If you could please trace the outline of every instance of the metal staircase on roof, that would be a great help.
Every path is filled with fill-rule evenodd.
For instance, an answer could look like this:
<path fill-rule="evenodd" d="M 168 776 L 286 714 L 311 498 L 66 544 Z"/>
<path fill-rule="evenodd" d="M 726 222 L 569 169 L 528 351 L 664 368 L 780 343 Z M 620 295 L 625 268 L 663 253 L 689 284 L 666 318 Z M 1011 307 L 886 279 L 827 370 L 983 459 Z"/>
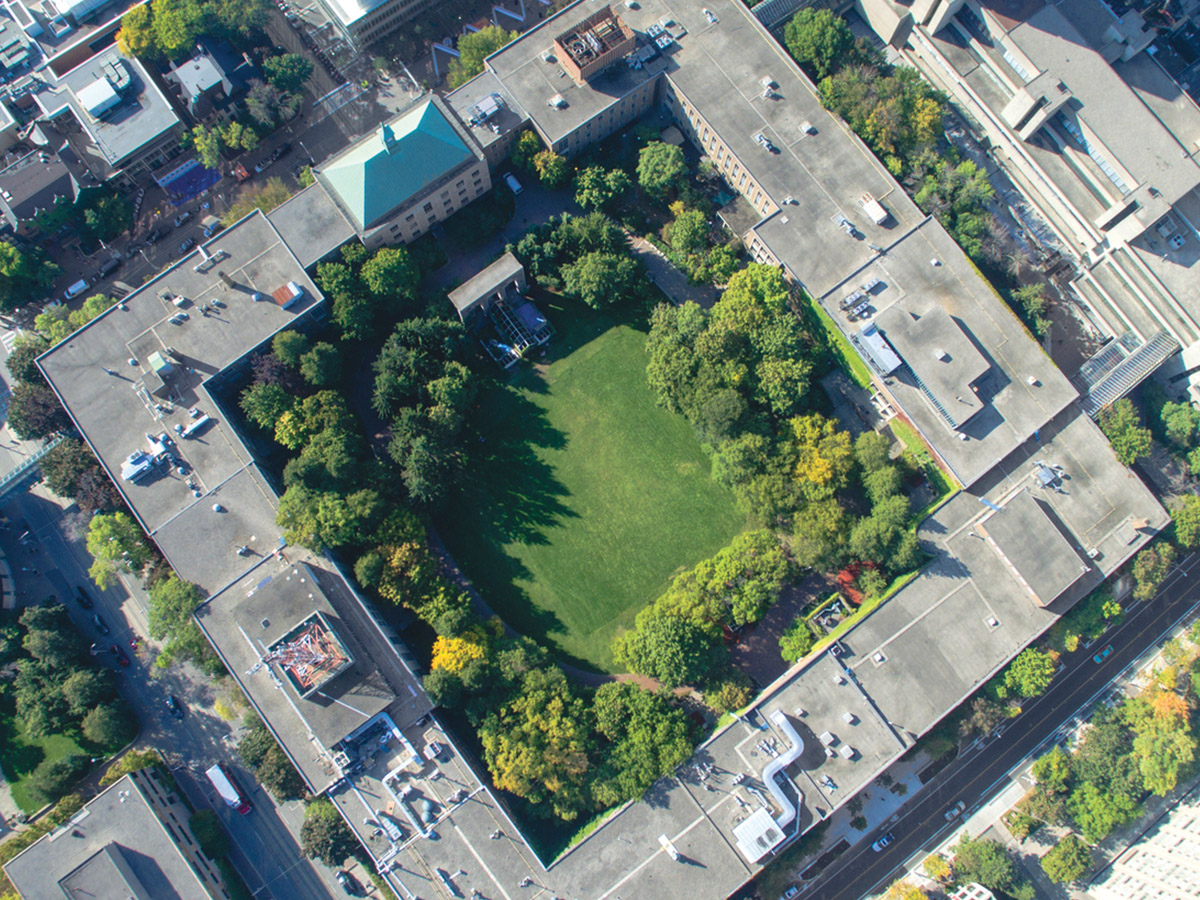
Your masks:
<path fill-rule="evenodd" d="M 1094 367 L 1072 379 L 1081 392 L 1081 405 L 1088 415 L 1095 416 L 1104 408 L 1127 394 L 1153 372 L 1167 359 L 1180 349 L 1176 339 L 1165 332 L 1158 332 L 1113 365 L 1111 352 L 1104 361 L 1112 366 L 1101 378 Z M 1118 345 L 1114 344 L 1100 352 L 1104 355 L 1113 347 Z"/>

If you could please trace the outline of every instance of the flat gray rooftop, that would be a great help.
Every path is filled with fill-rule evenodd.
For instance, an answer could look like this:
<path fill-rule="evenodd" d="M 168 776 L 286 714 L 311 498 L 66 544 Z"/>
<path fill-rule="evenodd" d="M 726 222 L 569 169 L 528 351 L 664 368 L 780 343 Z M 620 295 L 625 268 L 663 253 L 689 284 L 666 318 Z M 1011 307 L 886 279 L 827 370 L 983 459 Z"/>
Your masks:
<path fill-rule="evenodd" d="M 989 540 L 1020 582 L 1038 603 L 1046 603 L 1061 595 L 1073 583 L 1088 572 L 1090 567 L 1054 523 L 1044 499 L 1036 499 L 1030 489 L 1024 488 L 1009 497 L 999 511 L 992 511 L 982 519 L 979 526 L 980 532 Z"/>
<path fill-rule="evenodd" d="M 35 842 L 3 866 L 23 900 L 62 900 L 66 897 L 125 898 L 171 898 L 175 900 L 212 900 L 208 892 L 143 795 L 140 788 L 129 776 L 123 777 L 90 801 L 67 825 Z"/>
<path fill-rule="evenodd" d="M 114 44 L 60 77 L 54 86 L 33 95 L 46 114 L 54 117 L 68 107 L 96 146 L 109 166 L 116 168 L 131 155 L 180 121 L 164 94 L 150 79 L 141 63 L 123 55 Z M 131 85 L 121 95 L 119 103 L 99 117 L 92 116 L 79 99 L 79 93 L 105 77 L 104 66 L 122 66 L 130 73 Z"/>
<path fill-rule="evenodd" d="M 1169 205 L 1200 184 L 1200 167 L 1195 160 L 1196 147 L 1185 148 L 1104 59 L 1092 49 L 1069 19 L 1057 6 L 1035 0 L 981 0 L 980 5 L 997 18 L 1013 43 L 1041 70 L 1055 73 L 1079 102 L 1073 104 L 1073 113 L 1097 135 L 1106 148 L 1137 182 L 1126 186 L 1130 192 L 1140 185 L 1152 186 Z M 1102 5 L 1092 3 L 1092 17 L 1111 15 Z"/>
<path fill-rule="evenodd" d="M 449 293 L 449 299 L 461 316 L 463 311 L 482 299 L 497 291 L 503 290 L 507 284 L 523 277 L 523 267 L 512 253 L 505 253 L 498 259 L 477 273 L 461 285 Z"/>
<path fill-rule="evenodd" d="M 928 390 L 944 418 L 953 426 L 967 421 L 981 409 L 982 403 L 974 394 L 974 383 L 989 371 L 988 361 L 970 340 L 964 323 L 954 319 L 939 305 L 917 312 L 908 310 L 902 301 L 898 301 L 877 316 L 876 323 L 886 339 L 912 372 Z"/>
<path fill-rule="evenodd" d="M 280 559 L 268 559 L 198 609 L 197 622 L 315 791 L 322 791 L 340 777 L 326 751 L 380 711 L 394 712 L 400 723 L 412 720 L 408 708 L 413 700 L 411 674 L 408 686 L 397 683 L 395 667 L 388 667 L 380 639 L 354 599 L 342 590 L 325 590 L 340 579 L 314 562 L 289 562 L 287 558 L 303 552 L 288 550 Z M 350 666 L 305 698 L 282 673 L 278 664 L 258 665 L 266 651 L 314 612 L 320 612 L 352 658 Z M 429 710 L 426 700 L 419 712 Z"/>
<path fill-rule="evenodd" d="M 639 46 L 644 45 L 644 29 L 667 11 L 661 0 L 647 0 L 634 11 L 619 3 L 605 3 L 587 0 L 549 18 L 488 58 L 487 66 L 504 86 L 503 95 L 515 101 L 518 110 L 526 113 L 553 143 L 656 77 L 670 65 L 669 58 L 660 55 L 640 69 L 633 69 L 620 59 L 583 86 L 577 85 L 555 60 L 547 62 L 544 56 L 553 52 L 553 39 L 568 27 L 608 5 L 636 31 L 643 32 Z M 549 100 L 560 94 L 567 104 L 560 108 L 549 106 Z M 461 116 L 463 111 L 461 100 L 452 103 Z M 482 129 L 472 128 L 474 134 Z"/>
<path fill-rule="evenodd" d="M 445 101 L 455 112 L 481 147 L 486 148 L 518 127 L 529 117 L 513 98 L 511 93 L 493 72 L 486 70 L 462 86 L 445 96 Z M 494 94 L 499 95 L 503 107 L 479 124 L 471 124 L 471 120 L 475 115 L 474 108 L 481 103 L 489 103 L 489 97 Z"/>
<path fill-rule="evenodd" d="M 202 245 L 210 257 L 224 257 L 195 271 L 203 261 L 198 249 L 40 357 L 38 364 L 112 479 L 123 488 L 132 509 L 178 571 L 213 593 L 252 563 L 222 556 L 248 542 L 255 551 L 272 552 L 279 542 L 272 504 L 258 501 L 271 495 L 256 472 L 235 479 L 253 459 L 208 393 L 205 382 L 324 299 L 264 214 L 256 211 Z M 166 434 L 174 439 L 173 453 L 186 464 L 186 474 L 160 464 L 144 481 L 121 482 L 122 463 L 132 452 L 148 448 L 147 436 Z M 153 386 L 150 359 L 154 353 L 175 362 L 175 374 L 167 378 L 167 390 L 155 397 L 147 390 Z M 285 310 L 270 295 L 290 281 L 302 287 L 305 295 Z M 189 410 L 211 417 L 207 427 L 190 439 L 176 432 L 194 422 Z M 231 502 L 228 514 L 212 512 L 214 490 L 248 503 Z M 186 298 L 182 310 L 162 296 Z M 212 542 L 209 546 L 197 542 L 198 535 Z M 183 311 L 189 318 L 171 320 Z M 207 316 L 199 310 L 209 304 Z"/>
<path fill-rule="evenodd" d="M 308 268 L 356 236 L 354 227 L 320 185 L 315 182 L 299 192 L 271 212 L 267 217 L 304 268 Z"/>
<path fill-rule="evenodd" d="M 864 321 L 882 318 L 881 328 L 895 315 L 887 312 L 894 305 L 917 317 L 938 310 L 959 326 L 959 332 L 988 364 L 986 373 L 975 381 L 977 390 L 970 399 L 983 407 L 953 432 L 912 376 L 900 369 L 888 381 L 886 389 L 963 485 L 971 485 L 1074 400 L 1078 393 L 974 267 L 938 222 L 928 219 L 867 265 L 820 298 L 821 304 L 853 344 Z M 840 300 L 875 277 L 881 282 L 872 292 L 866 318 L 851 321 Z M 928 357 L 925 369 L 936 366 L 935 347 L 916 344 L 909 350 L 914 362 Z"/>
<path fill-rule="evenodd" d="M 488 59 L 488 65 L 516 101 L 552 140 L 564 136 L 660 72 L 702 113 L 781 210 L 755 226 L 754 232 L 810 293 L 820 295 L 874 256 L 871 246 L 891 243 L 922 219 L 918 209 L 877 160 L 839 120 L 823 109 L 811 83 L 768 33 L 738 2 L 719 0 L 706 4 L 647 0 L 632 10 L 617 2 L 611 6 L 639 35 L 665 18 L 676 23 L 669 30 L 680 37 L 674 47 L 639 71 L 619 61 L 582 88 L 543 58 L 555 35 L 606 5 L 598 0 L 587 0 L 561 12 Z M 866 215 L 859 201 L 868 193 L 889 211 L 889 219 L 879 226 Z M 565 110 L 548 107 L 547 100 L 560 92 L 570 105 Z M 764 76 L 776 82 L 773 100 L 762 97 Z M 857 227 L 858 237 L 848 236 L 837 224 L 844 217 Z M 780 152 L 770 154 L 754 138 L 761 132 Z M 707 8 L 719 21 L 710 24 L 702 11 Z"/>

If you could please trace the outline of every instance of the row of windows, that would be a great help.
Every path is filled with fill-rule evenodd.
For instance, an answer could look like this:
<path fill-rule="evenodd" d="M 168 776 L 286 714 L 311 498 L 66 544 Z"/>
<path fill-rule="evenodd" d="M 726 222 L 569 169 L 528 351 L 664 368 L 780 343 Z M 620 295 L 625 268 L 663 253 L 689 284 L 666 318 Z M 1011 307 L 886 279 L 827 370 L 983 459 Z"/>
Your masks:
<path fill-rule="evenodd" d="M 472 197 L 477 197 L 484 192 L 482 172 L 477 168 L 472 174 L 471 188 L 468 188 L 466 178 L 458 180 L 454 185 L 457 195 L 452 198 L 450 188 L 441 192 L 439 198 L 441 209 L 435 212 L 433 201 L 425 202 L 421 209 L 424 221 L 417 222 L 417 212 L 410 212 L 404 218 L 403 222 L 394 222 L 387 229 L 388 236 L 392 239 L 399 237 L 410 239 L 417 237 L 441 218 L 450 215 L 457 209 L 469 202 Z M 403 226 L 405 234 L 399 235 Z M 375 239 L 381 244 L 384 239 Z"/>
<path fill-rule="evenodd" d="M 604 138 L 623 125 L 631 121 L 647 108 L 652 97 L 655 82 L 650 81 L 636 93 L 628 95 L 585 123 L 581 129 L 577 129 L 565 139 L 557 142 L 553 145 L 554 152 L 561 153 L 573 151 L 579 147 Z"/>
<path fill-rule="evenodd" d="M 1130 189 L 1112 165 L 1087 138 L 1073 120 L 1063 113 L 1059 113 L 1058 118 L 1061 125 L 1088 154 L 1096 163 L 1101 170 L 1118 189 L 1123 195 L 1128 194 Z"/>
<path fill-rule="evenodd" d="M 769 198 L 752 179 L 747 187 L 748 173 L 743 171 L 734 154 L 728 150 L 699 114 L 685 99 L 679 102 L 694 134 L 699 130 L 701 148 L 707 147 L 709 156 L 715 158 L 719 167 L 732 183 L 735 178 L 737 190 L 749 199 L 760 214 L 764 216 L 770 211 L 771 205 Z M 673 94 L 670 99 L 675 100 Z"/>

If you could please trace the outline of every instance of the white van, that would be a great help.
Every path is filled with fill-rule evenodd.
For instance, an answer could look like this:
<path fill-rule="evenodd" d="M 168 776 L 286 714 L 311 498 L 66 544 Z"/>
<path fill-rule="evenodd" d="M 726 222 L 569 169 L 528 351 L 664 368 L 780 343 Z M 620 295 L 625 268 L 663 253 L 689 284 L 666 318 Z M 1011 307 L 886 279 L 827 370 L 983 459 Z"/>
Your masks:
<path fill-rule="evenodd" d="M 515 195 L 519 195 L 524 189 L 512 173 L 508 173 L 503 177 L 506 183 L 513 193 Z"/>
<path fill-rule="evenodd" d="M 89 285 L 88 280 L 84 279 L 78 281 L 67 288 L 64 295 L 67 300 L 71 300 L 88 289 Z"/>

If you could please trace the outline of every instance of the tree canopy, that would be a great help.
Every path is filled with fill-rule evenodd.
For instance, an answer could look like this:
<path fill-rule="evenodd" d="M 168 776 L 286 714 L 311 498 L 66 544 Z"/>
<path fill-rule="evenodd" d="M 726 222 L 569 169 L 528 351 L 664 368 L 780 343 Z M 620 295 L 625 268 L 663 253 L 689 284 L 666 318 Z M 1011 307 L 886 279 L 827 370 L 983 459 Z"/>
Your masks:
<path fill-rule="evenodd" d="M 810 7 L 798 12 L 786 25 L 784 35 L 785 46 L 798 63 L 818 82 L 844 63 L 854 48 L 855 40 L 846 21 L 830 10 Z"/>
<path fill-rule="evenodd" d="M 302 90 L 312 73 L 313 65 L 304 55 L 296 53 L 287 53 L 265 58 L 262 64 L 268 81 L 283 91 L 294 94 Z"/>
<path fill-rule="evenodd" d="M 1129 466 L 1150 453 L 1152 442 L 1151 431 L 1142 425 L 1141 417 L 1128 398 L 1122 398 L 1102 410 L 1098 420 L 1101 429 L 1109 440 L 1118 459 L 1124 465 Z"/>
<path fill-rule="evenodd" d="M 493 24 L 479 30 L 459 37 L 456 49 L 460 55 L 451 62 L 447 75 L 447 82 L 450 89 L 459 87 L 483 71 L 485 58 L 500 49 L 518 36 L 517 32 L 511 32 Z"/>
<path fill-rule="evenodd" d="M 140 574 L 153 558 L 153 552 L 139 524 L 126 512 L 118 511 L 113 513 L 96 515 L 90 520 L 86 542 L 87 548 L 94 560 L 88 573 L 99 588 L 104 589 L 112 582 L 118 573 Z"/>
<path fill-rule="evenodd" d="M 640 150 L 637 168 L 638 184 L 652 198 L 662 200 L 666 198 L 671 190 L 680 184 L 687 171 L 686 163 L 680 147 L 659 141 L 652 141 Z"/>

